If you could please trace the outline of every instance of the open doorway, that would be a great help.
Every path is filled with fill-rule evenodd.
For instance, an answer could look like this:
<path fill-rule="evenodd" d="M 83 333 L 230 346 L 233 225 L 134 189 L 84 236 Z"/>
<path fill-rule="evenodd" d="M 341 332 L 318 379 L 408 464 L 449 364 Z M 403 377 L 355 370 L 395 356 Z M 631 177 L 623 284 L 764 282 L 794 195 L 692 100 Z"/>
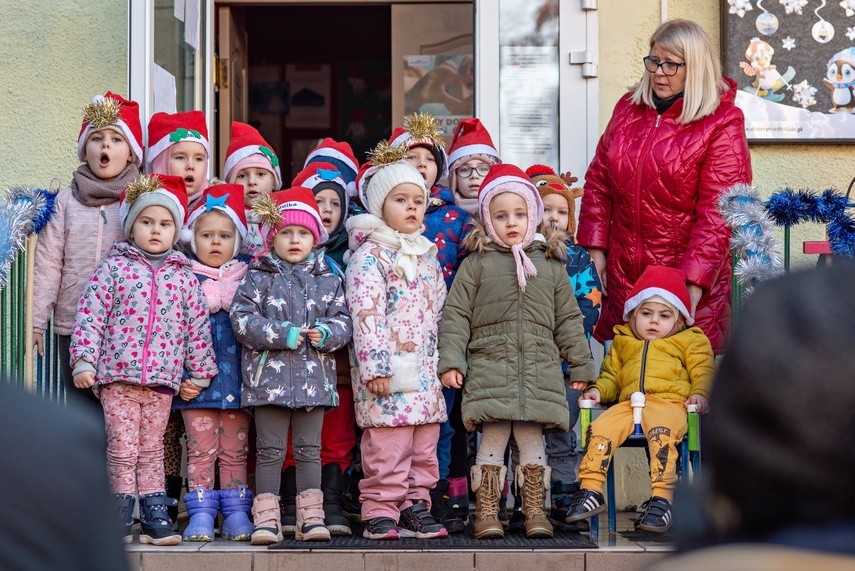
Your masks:
<path fill-rule="evenodd" d="M 284 180 L 291 180 L 301 168 L 307 155 L 323 137 L 349 142 L 360 162 L 379 139 L 390 136 L 392 122 L 392 68 L 391 5 L 319 6 L 258 6 L 242 7 L 230 7 L 232 24 L 245 31 L 245 70 L 233 73 L 232 88 L 245 77 L 246 104 L 244 121 L 256 127 L 278 154 Z M 228 126 L 220 125 L 220 150 L 227 145 Z M 240 120 L 241 113 L 232 113 L 230 108 L 227 113 L 218 113 L 219 118 L 233 117 Z"/>

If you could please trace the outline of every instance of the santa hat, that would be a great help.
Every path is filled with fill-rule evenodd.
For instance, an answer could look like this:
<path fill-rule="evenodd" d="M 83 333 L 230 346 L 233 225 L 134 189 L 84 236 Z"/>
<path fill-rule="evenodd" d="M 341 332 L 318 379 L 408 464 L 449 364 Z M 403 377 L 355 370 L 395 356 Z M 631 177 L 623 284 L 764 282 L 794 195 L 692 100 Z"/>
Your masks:
<path fill-rule="evenodd" d="M 292 225 L 303 226 L 311 231 L 317 245 L 327 241 L 329 237 L 322 223 L 322 219 L 312 191 L 304 187 L 292 187 L 288 189 L 272 193 L 268 196 L 262 196 L 258 198 L 253 206 L 253 211 L 258 214 L 264 224 L 266 235 L 265 243 L 269 247 L 277 231 L 285 226 Z"/>
<path fill-rule="evenodd" d="M 457 161 L 467 156 L 474 155 L 487 155 L 496 159 L 495 163 L 501 163 L 501 158 L 488 132 L 478 118 L 461 119 L 454 131 L 448 155 L 449 168 L 452 168 Z"/>
<path fill-rule="evenodd" d="M 241 239 L 245 239 L 247 232 L 247 222 L 244 201 L 244 189 L 242 185 L 221 183 L 207 188 L 202 195 L 202 199 L 197 202 L 190 212 L 185 227 L 182 231 L 182 241 L 192 243 L 194 224 L 201 215 L 215 210 L 221 212 L 232 220 Z"/>
<path fill-rule="evenodd" d="M 330 138 L 325 138 L 308 156 L 304 164 L 304 168 L 315 162 L 321 162 L 333 165 L 338 170 L 346 184 L 345 185 L 349 197 L 353 197 L 356 193 L 355 180 L 360 167 L 359 163 L 354 154 L 350 145 L 346 142 L 338 142 Z"/>
<path fill-rule="evenodd" d="M 147 170 L 151 171 L 152 164 L 158 156 L 176 143 L 185 142 L 193 142 L 201 144 L 205 150 L 206 154 L 210 157 L 210 150 L 207 127 L 204 113 L 200 111 L 190 111 L 171 114 L 161 112 L 155 113 L 151 118 L 148 125 L 148 147 L 146 155 L 146 162 Z"/>
<path fill-rule="evenodd" d="M 135 101 L 127 100 L 120 96 L 108 91 L 104 96 L 96 95 L 84 109 L 84 117 L 78 139 L 78 159 L 85 162 L 85 142 L 92 133 L 107 128 L 112 128 L 121 133 L 127 141 L 134 156 L 134 161 L 137 166 L 141 166 L 143 160 L 142 129 L 139 114 L 139 106 Z"/>
<path fill-rule="evenodd" d="M 367 161 L 362 164 L 357 174 L 355 181 L 356 194 L 355 196 L 358 200 L 358 204 L 360 204 L 364 207 L 363 199 L 364 187 L 366 180 L 366 176 L 370 171 L 373 172 L 375 166 L 371 161 Z"/>
<path fill-rule="evenodd" d="M 694 322 L 688 309 L 691 303 L 687 285 L 685 271 L 675 268 L 651 265 L 646 267 L 634 285 L 624 305 L 623 321 L 628 321 L 633 311 L 646 302 L 653 301 L 671 306 L 685 318 L 687 325 L 691 326 Z"/>
<path fill-rule="evenodd" d="M 389 146 L 394 147 L 404 146 L 407 150 L 416 147 L 424 147 L 430 150 L 435 160 L 437 167 L 437 177 L 433 184 L 446 178 L 448 174 L 448 158 L 445 151 L 445 146 L 439 121 L 431 115 L 426 113 L 415 113 L 404 118 L 404 125 L 393 130 L 389 140 Z"/>
<path fill-rule="evenodd" d="M 536 268 L 523 250 L 533 242 L 537 228 L 542 220 L 543 214 L 543 205 L 540 195 L 525 173 L 517 166 L 510 164 L 499 164 L 493 166 L 481 184 L 478 196 L 480 217 L 488 235 L 492 241 L 501 246 L 512 250 L 516 263 L 518 283 L 519 287 L 524 291 L 526 283 L 526 277 L 533 277 L 537 275 Z M 523 198 L 527 206 L 528 226 L 522 241 L 514 245 L 509 245 L 502 241 L 495 232 L 489 212 L 489 203 L 496 196 L 503 193 L 511 193 L 516 194 Z"/>
<path fill-rule="evenodd" d="M 223 170 L 226 181 L 233 184 L 240 170 L 247 168 L 260 168 L 270 171 L 275 177 L 275 189 L 279 189 L 282 185 L 282 179 L 279 167 L 279 159 L 271 148 L 256 129 L 245 123 L 234 121 L 231 127 L 230 141 L 226 153 L 226 158 Z"/>
<path fill-rule="evenodd" d="M 176 228 L 181 228 L 184 224 L 187 217 L 187 194 L 185 182 L 182 177 L 156 174 L 152 175 L 142 175 L 130 183 L 122 192 L 119 199 L 119 209 L 120 221 L 126 237 L 130 238 L 131 231 L 134 223 L 139 214 L 146 208 L 150 206 L 161 206 L 167 209 L 173 217 Z M 173 245 L 178 242 L 180 232 L 176 231 L 173 240 Z"/>
<path fill-rule="evenodd" d="M 302 170 L 298 173 L 292 182 L 292 186 L 308 188 L 315 194 L 325 189 L 329 189 L 334 190 L 342 201 L 342 210 L 346 213 L 348 201 L 348 195 L 346 189 L 346 183 L 341 173 L 333 164 L 324 162 L 314 162 L 309 164 Z"/>

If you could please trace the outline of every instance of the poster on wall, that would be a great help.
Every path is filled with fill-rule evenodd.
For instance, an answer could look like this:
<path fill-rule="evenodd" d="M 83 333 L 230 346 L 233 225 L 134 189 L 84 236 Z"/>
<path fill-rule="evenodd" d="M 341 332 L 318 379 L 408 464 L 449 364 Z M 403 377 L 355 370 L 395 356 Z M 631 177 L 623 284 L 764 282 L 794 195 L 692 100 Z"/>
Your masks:
<path fill-rule="evenodd" d="M 404 114 L 419 112 L 430 113 L 439 119 L 446 139 L 449 142 L 454 129 L 460 119 L 472 117 L 474 112 L 474 89 L 473 56 L 466 55 L 412 55 L 404 57 Z"/>
<path fill-rule="evenodd" d="M 327 64 L 287 64 L 286 69 L 286 80 L 289 84 L 290 98 L 290 106 L 285 121 L 286 129 L 329 129 L 331 122 L 331 66 Z"/>
<path fill-rule="evenodd" d="M 816 142 L 835 143 L 855 141 L 855 0 L 722 0 L 724 73 L 735 80 L 738 86 L 736 103 L 745 113 L 747 138 L 753 142 Z"/>

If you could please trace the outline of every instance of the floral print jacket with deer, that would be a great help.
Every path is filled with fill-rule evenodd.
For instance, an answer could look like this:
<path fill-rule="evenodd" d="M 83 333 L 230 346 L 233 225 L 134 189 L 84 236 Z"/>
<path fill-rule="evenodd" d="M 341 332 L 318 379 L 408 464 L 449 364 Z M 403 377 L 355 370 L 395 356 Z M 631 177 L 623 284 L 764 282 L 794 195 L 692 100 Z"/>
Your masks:
<path fill-rule="evenodd" d="M 184 368 L 195 379 L 208 380 L 217 374 L 211 336 L 208 307 L 203 297 L 198 280 L 192 272 L 188 259 L 178 251 L 170 254 L 161 266 L 154 268 L 141 251 L 127 242 L 119 242 L 114 245 L 108 256 L 97 268 L 85 288 L 79 301 L 73 326 L 70 351 L 72 365 L 81 360 L 94 367 L 96 374 L 96 387 L 115 382 L 145 385 L 162 385 L 177 393 Z"/>
<path fill-rule="evenodd" d="M 360 229 L 351 232 L 351 243 L 360 244 L 349 261 L 346 272 L 346 295 L 354 326 L 354 347 L 359 373 L 352 376 L 357 424 L 362 428 L 405 426 L 444 422 L 447 417 L 441 384 L 436 373 L 438 357 L 437 344 L 442 309 L 447 293 L 442 271 L 435 256 L 427 253 L 418 257 L 415 279 L 410 282 L 394 273 L 393 265 L 399 251 L 370 240 L 370 231 Z M 390 377 L 390 396 L 382 398 L 369 391 L 366 383 L 378 377 Z"/>
<path fill-rule="evenodd" d="M 333 352 L 347 344 L 351 340 L 352 328 L 345 301 L 343 283 L 321 251 L 315 251 L 303 263 L 291 264 L 271 252 L 264 252 L 250 262 L 250 269 L 235 294 L 230 311 L 231 322 L 238 342 L 242 344 L 243 382 L 241 398 L 243 408 L 272 405 L 290 408 L 333 407 L 338 405 L 337 380 Z M 302 343 L 296 344 L 302 328 L 318 328 L 326 334 L 319 346 L 315 347 L 304 332 Z"/>

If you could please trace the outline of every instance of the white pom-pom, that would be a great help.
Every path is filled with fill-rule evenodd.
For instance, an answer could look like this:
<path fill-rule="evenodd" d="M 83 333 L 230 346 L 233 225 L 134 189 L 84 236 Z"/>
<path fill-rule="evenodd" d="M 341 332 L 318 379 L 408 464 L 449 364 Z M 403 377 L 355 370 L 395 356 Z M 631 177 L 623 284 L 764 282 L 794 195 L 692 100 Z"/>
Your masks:
<path fill-rule="evenodd" d="M 179 236 L 179 241 L 184 244 L 188 244 L 188 245 L 192 243 L 194 238 L 194 233 L 193 228 L 189 226 L 186 226 L 181 229 Z"/>

